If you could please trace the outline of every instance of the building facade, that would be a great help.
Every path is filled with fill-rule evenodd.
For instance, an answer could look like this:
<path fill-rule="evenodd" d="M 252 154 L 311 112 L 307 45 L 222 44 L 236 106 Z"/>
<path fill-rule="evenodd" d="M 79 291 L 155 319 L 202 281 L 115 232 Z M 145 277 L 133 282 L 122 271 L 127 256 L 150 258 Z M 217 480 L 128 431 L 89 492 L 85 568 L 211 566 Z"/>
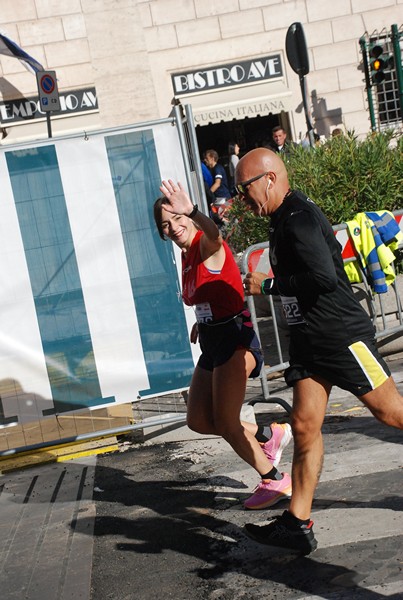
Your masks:
<path fill-rule="evenodd" d="M 191 104 L 200 151 L 214 147 L 220 155 L 225 154 L 228 142 L 235 139 L 245 151 L 270 141 L 272 127 L 280 123 L 295 141 L 303 139 L 307 129 L 299 78 L 288 64 L 285 48 L 286 32 L 293 22 L 302 22 L 308 47 L 310 71 L 305 79 L 312 124 L 319 135 L 328 137 L 334 128 L 352 129 L 361 137 L 371 130 L 359 40 L 361 36 L 390 29 L 391 24 L 403 24 L 403 0 L 219 0 L 72 0 L 67 4 L 56 0 L 2 0 L 0 30 L 41 63 L 46 71 L 55 71 L 61 100 L 61 110 L 50 115 L 52 136 L 109 128 L 164 118 L 170 114 L 173 104 Z M 36 78 L 16 58 L 0 55 L 0 111 L 3 145 L 47 137 L 46 115 L 41 112 Z"/>

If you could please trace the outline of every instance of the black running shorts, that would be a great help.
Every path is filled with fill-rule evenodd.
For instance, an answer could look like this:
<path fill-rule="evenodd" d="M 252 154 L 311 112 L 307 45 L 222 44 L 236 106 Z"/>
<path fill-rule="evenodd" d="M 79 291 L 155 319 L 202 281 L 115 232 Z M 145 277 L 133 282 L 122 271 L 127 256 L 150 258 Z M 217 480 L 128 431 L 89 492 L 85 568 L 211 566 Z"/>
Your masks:
<path fill-rule="evenodd" d="M 290 365 L 286 370 L 284 375 L 287 385 L 292 386 L 299 380 L 319 375 L 330 383 L 350 392 L 356 396 L 361 396 L 377 388 L 389 378 L 390 370 L 377 349 L 375 342 L 372 338 L 371 340 L 357 341 L 344 350 L 338 351 L 330 355 L 317 357 L 312 360 L 305 360 L 301 358 L 290 359 Z"/>
<path fill-rule="evenodd" d="M 250 320 L 250 311 L 244 310 L 239 316 L 225 318 L 207 324 L 203 323 L 199 323 L 198 327 L 199 333 L 199 340 L 202 352 L 198 362 L 198 366 L 204 369 L 211 371 L 215 368 L 227 362 L 239 348 L 246 348 L 252 353 L 256 361 L 256 365 L 249 377 L 253 378 L 259 376 L 263 362 L 263 357 L 259 341 Z"/>

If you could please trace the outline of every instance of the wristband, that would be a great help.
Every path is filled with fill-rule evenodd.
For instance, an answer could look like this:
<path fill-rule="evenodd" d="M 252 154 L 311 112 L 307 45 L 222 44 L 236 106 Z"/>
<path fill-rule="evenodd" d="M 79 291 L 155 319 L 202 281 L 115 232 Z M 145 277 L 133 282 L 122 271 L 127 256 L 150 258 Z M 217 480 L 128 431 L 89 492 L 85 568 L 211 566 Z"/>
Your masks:
<path fill-rule="evenodd" d="M 265 295 L 269 294 L 270 291 L 273 286 L 273 279 L 271 278 L 267 278 L 263 280 L 261 284 L 261 292 L 264 296 Z"/>
<path fill-rule="evenodd" d="M 199 209 L 197 204 L 195 204 L 194 206 L 193 204 L 193 209 L 189 215 L 186 215 L 188 218 L 193 219 L 196 215 L 197 214 Z"/>

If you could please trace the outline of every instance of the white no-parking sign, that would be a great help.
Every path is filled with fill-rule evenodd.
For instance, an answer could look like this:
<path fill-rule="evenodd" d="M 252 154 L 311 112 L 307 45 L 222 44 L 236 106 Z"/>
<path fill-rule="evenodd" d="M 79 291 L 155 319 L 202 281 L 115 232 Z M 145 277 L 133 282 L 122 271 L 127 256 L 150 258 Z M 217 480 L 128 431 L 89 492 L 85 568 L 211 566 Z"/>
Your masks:
<path fill-rule="evenodd" d="M 58 110 L 60 110 L 60 103 L 56 75 L 55 71 L 38 71 L 36 74 L 41 111 L 48 112 Z"/>

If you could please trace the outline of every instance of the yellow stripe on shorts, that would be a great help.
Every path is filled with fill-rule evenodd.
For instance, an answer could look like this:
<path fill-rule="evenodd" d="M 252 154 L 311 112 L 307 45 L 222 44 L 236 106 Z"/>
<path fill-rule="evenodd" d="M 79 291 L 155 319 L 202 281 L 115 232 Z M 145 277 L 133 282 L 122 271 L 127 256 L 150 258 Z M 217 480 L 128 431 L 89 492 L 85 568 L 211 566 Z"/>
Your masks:
<path fill-rule="evenodd" d="M 358 341 L 349 346 L 349 349 L 361 367 L 364 374 L 368 380 L 372 388 L 375 389 L 385 382 L 389 377 L 377 360 L 373 355 L 364 342 Z"/>

